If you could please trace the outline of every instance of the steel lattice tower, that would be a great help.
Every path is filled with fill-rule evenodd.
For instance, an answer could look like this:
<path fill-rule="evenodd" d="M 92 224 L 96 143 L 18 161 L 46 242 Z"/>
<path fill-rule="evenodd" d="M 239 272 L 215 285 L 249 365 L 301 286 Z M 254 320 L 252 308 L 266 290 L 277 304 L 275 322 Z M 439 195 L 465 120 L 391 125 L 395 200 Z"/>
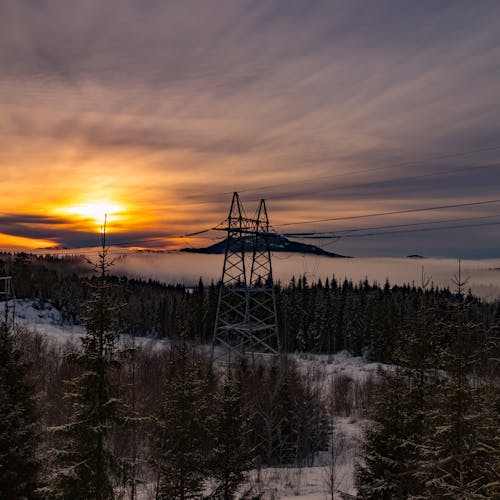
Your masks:
<path fill-rule="evenodd" d="M 234 192 L 228 219 L 215 229 L 227 231 L 227 239 L 214 334 L 214 344 L 220 343 L 239 354 L 248 352 L 256 353 L 279 354 L 278 326 L 269 241 L 270 232 L 268 216 L 265 201 L 261 200 L 255 218 L 248 218 L 245 214 L 238 193 Z"/>

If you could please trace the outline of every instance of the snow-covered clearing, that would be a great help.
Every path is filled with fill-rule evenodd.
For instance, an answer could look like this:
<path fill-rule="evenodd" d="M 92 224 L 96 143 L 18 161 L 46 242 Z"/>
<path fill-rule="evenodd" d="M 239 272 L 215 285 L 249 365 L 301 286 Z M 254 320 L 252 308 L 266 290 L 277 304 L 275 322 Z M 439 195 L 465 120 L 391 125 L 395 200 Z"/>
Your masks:
<path fill-rule="evenodd" d="M 85 334 L 85 326 L 63 323 L 60 311 L 50 304 L 28 299 L 18 299 L 5 302 L 0 302 L 0 315 L 4 316 L 6 304 L 10 315 L 14 314 L 15 323 L 42 335 L 50 342 L 60 345 L 64 345 L 68 344 L 76 346 L 80 345 L 79 339 Z M 168 344 L 167 340 L 147 337 L 134 337 L 133 339 L 129 336 L 123 334 L 121 341 L 125 344 L 131 343 L 133 340 L 136 345 L 147 346 L 157 350 Z"/>
<path fill-rule="evenodd" d="M 337 413 L 332 422 L 335 432 L 335 441 L 343 444 L 339 448 L 335 471 L 336 479 L 336 489 L 349 494 L 355 493 L 353 482 L 353 471 L 363 426 L 368 422 L 362 418 L 363 395 L 367 384 L 374 379 L 380 367 L 379 363 L 369 363 L 361 357 L 354 357 L 345 352 L 341 352 L 334 355 L 296 354 L 291 356 L 297 363 L 303 373 L 323 388 L 326 399 L 334 392 L 342 393 L 341 403 L 350 409 L 348 414 Z M 328 493 L 328 485 L 330 452 L 322 452 L 316 456 L 312 467 L 278 468 L 270 468 L 250 473 L 248 486 L 252 485 L 255 491 L 264 492 L 264 500 L 283 499 L 323 500 L 330 497 Z M 14 312 L 16 323 L 21 325 L 44 336 L 51 342 L 61 345 L 72 344 L 76 346 L 84 332 L 84 326 L 63 324 L 60 312 L 51 305 L 31 300 L 15 300 L 8 303 L 11 312 Z M 135 342 L 153 349 L 160 349 L 169 343 L 164 340 L 135 337 Z M 0 303 L 0 314 L 4 314 L 5 303 Z M 123 343 L 127 343 L 132 339 L 123 337 Z M 144 491 L 143 498 L 149 498 L 149 493 Z"/>

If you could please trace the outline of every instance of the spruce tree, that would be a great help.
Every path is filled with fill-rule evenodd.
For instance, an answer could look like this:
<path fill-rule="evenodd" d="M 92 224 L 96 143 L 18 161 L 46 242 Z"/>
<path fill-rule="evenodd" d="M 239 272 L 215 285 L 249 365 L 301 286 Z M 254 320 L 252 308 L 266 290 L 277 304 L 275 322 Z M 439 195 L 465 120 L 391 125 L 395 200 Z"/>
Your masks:
<path fill-rule="evenodd" d="M 249 443 L 250 421 L 249 408 L 245 401 L 240 382 L 233 377 L 230 370 L 220 392 L 216 397 L 214 418 L 211 424 L 214 444 L 210 461 L 210 474 L 215 483 L 215 487 L 209 498 L 224 500 L 232 500 L 237 489 L 245 479 L 247 471 L 251 468 L 253 460 L 253 452 Z"/>
<path fill-rule="evenodd" d="M 119 455 L 121 486 L 122 491 L 128 491 L 128 500 L 136 500 L 138 493 L 139 485 L 145 481 L 141 477 L 141 467 L 143 460 L 141 456 L 142 443 L 146 441 L 146 435 L 144 429 L 146 423 L 151 419 L 141 406 L 142 399 L 138 389 L 138 383 L 140 379 L 139 366 L 139 360 L 142 348 L 137 345 L 134 336 L 120 353 L 125 357 L 119 380 L 123 391 L 122 418 L 116 435 L 115 446 Z"/>
<path fill-rule="evenodd" d="M 398 365 L 394 371 L 381 374 L 381 384 L 377 392 L 371 415 L 374 424 L 366 431 L 362 447 L 361 462 L 357 465 L 356 472 L 358 495 L 362 498 L 376 498 L 385 499 L 418 496 L 423 491 L 421 481 L 416 474 L 421 456 L 421 445 L 425 435 L 425 419 L 432 407 L 436 387 L 437 349 L 438 333 L 440 326 L 434 310 L 428 303 L 425 292 L 430 281 L 422 273 L 422 286 L 423 294 L 419 305 L 413 316 L 406 319 L 404 326 L 399 333 L 394 356 Z"/>
<path fill-rule="evenodd" d="M 480 357 L 478 352 L 469 352 L 468 346 L 470 337 L 481 336 L 475 325 L 467 321 L 467 304 L 464 299 L 463 290 L 465 283 L 462 279 L 459 273 L 455 280 L 457 287 L 455 310 L 447 332 L 450 339 L 449 346 L 442 352 L 442 362 L 444 373 L 439 382 L 435 397 L 434 406 L 427 419 L 427 435 L 421 447 L 422 459 L 419 465 L 418 476 L 425 486 L 423 497 L 467 499 L 487 499 L 498 490 L 500 473 L 499 466 L 500 454 L 498 432 L 498 408 L 500 404 L 498 386 L 493 382 L 489 383 L 474 376 L 474 365 Z"/>
<path fill-rule="evenodd" d="M 164 500 L 183 500 L 201 498 L 205 480 L 208 479 L 206 445 L 209 425 L 207 420 L 208 416 L 207 406 L 208 402 L 207 380 L 200 372 L 200 365 L 195 359 L 184 339 L 182 339 L 180 345 L 172 348 L 170 364 L 170 375 L 167 385 L 161 412 L 157 420 L 159 439 L 156 444 L 156 457 L 154 461 L 158 474 L 156 498 Z"/>
<path fill-rule="evenodd" d="M 0 498 L 10 499 L 37 498 L 36 489 L 38 485 L 40 465 L 37 455 L 40 428 L 39 414 L 36 408 L 35 387 L 33 382 L 30 378 L 29 367 L 22 352 L 16 345 L 12 328 L 6 311 L 5 318 L 0 323 Z"/>
<path fill-rule="evenodd" d="M 324 403 L 319 395 L 319 389 L 306 382 L 295 364 L 284 356 L 269 363 L 261 362 L 250 368 L 244 361 L 238 366 L 236 375 L 242 382 L 242 386 L 252 406 L 251 419 L 251 441 L 260 462 L 268 466 L 291 464 L 301 465 L 308 461 L 313 461 L 315 453 L 327 449 L 329 425 Z"/>
<path fill-rule="evenodd" d="M 381 380 L 370 415 L 373 422 L 365 431 L 362 443 L 360 461 L 356 465 L 355 475 L 358 492 L 358 498 L 387 500 L 408 498 L 409 493 L 413 490 L 410 465 L 414 457 L 411 449 L 406 446 L 415 425 L 414 407 L 410 398 L 406 397 L 410 391 L 410 387 L 406 379 L 399 373 L 380 373 Z"/>
<path fill-rule="evenodd" d="M 67 384 L 68 390 L 65 396 L 71 405 L 71 415 L 68 423 L 54 430 L 61 443 L 61 447 L 55 451 L 55 462 L 46 493 L 49 498 L 88 499 L 105 500 L 114 498 L 113 485 L 118 466 L 110 442 L 113 428 L 119 421 L 119 410 L 120 402 L 116 385 L 113 381 L 113 376 L 120 364 L 117 349 L 118 336 L 114 328 L 116 309 L 112 295 L 108 271 L 112 263 L 109 258 L 104 226 L 102 233 L 102 247 L 95 268 L 97 275 L 92 284 L 91 298 L 87 305 L 86 333 L 82 340 L 81 350 L 71 353 L 70 358 L 80 369 L 81 373 Z"/>

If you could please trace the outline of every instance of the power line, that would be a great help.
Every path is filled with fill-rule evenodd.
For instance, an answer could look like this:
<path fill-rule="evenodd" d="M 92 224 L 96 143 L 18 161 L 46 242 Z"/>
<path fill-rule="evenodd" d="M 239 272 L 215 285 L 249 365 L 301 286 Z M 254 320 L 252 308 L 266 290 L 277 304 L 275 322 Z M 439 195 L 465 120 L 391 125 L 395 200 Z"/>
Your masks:
<path fill-rule="evenodd" d="M 374 232 L 372 233 L 356 234 L 340 236 L 340 238 L 352 238 L 374 236 L 380 236 L 390 234 L 413 233 L 420 232 L 437 231 L 453 229 L 459 229 L 476 227 L 487 226 L 500 225 L 500 221 L 498 222 L 491 222 L 472 224 L 455 225 L 449 226 L 438 227 L 424 228 L 403 230 Z"/>
<path fill-rule="evenodd" d="M 500 169 L 500 164 L 489 164 L 485 165 L 481 165 L 462 167 L 421 174 L 367 182 L 336 184 L 332 186 L 314 190 L 314 193 L 334 191 L 340 189 L 364 187 L 398 181 L 408 181 L 440 176 L 472 170 L 473 171 L 485 169 Z M 311 184 L 325 179 L 343 177 L 373 171 L 368 169 L 352 172 L 346 172 L 326 175 L 312 178 L 286 182 L 240 190 L 237 192 L 260 192 L 275 188 L 291 186 L 299 184 Z M 217 200 L 199 200 L 201 201 L 183 202 L 175 202 L 176 206 L 214 205 L 220 202 Z M 225 196 L 233 193 L 226 190 L 226 192 L 216 194 L 213 196 Z M 247 201 L 259 201 L 263 197 L 259 197 L 247 199 Z M 380 167 L 380 169 L 384 168 L 392 168 L 390 167 Z"/>
<path fill-rule="evenodd" d="M 416 160 L 410 160 L 402 162 L 349 172 L 330 174 L 317 177 L 313 179 L 305 179 L 261 186 L 256 188 L 249 188 L 238 191 L 239 193 L 261 191 L 277 187 L 282 187 L 297 184 L 309 183 L 330 178 L 335 178 L 340 176 L 355 175 L 374 172 L 394 168 L 419 164 L 446 159 L 461 157 L 484 152 L 500 150 L 500 145 L 494 145 L 489 147 L 433 156 L 424 159 Z M 489 165 L 487 166 L 463 167 L 442 172 L 430 173 L 427 176 L 441 175 L 447 173 L 472 169 L 493 167 L 497 169 L 498 165 Z M 220 195 L 225 195 L 232 194 L 232 192 L 224 192 Z"/>
<path fill-rule="evenodd" d="M 500 202 L 500 198 L 496 200 L 488 200 L 480 202 L 474 202 L 462 204 L 448 205 L 433 207 L 427 207 L 416 209 L 381 213 L 367 214 L 356 216 L 343 217 L 293 223 L 286 223 L 277 226 L 279 227 L 329 221 L 344 220 L 398 214 L 409 213 L 432 210 L 489 204 L 493 203 Z M 183 239 L 204 234 L 214 229 L 212 228 L 207 228 L 199 231 L 174 235 L 170 234 L 159 237 L 148 238 L 117 242 L 110 241 L 108 247 L 118 247 L 157 241 L 163 241 L 169 239 Z M 373 227 L 336 231 L 335 233 L 351 232 L 355 231 L 377 229 L 382 229 L 394 227 L 401 227 L 413 225 L 418 225 L 430 223 L 447 222 L 462 220 L 469 220 L 477 218 L 466 218 L 464 219 L 452 219 L 441 221 L 433 221 L 398 225 Z M 291 237 L 309 237 L 314 238 L 314 235 L 324 235 L 333 233 L 332 230 L 327 232 L 301 233 L 285 233 L 284 236 Z M 71 253 L 72 249 L 58 249 L 53 251 L 50 249 L 43 249 L 39 251 L 46 253 L 66 255 Z M 84 246 L 74 250 L 82 250 L 94 248 L 93 246 Z M 495 216 L 484 216 L 479 218 L 487 218 Z M 77 252 L 82 255 L 85 252 Z"/>
<path fill-rule="evenodd" d="M 371 233 L 355 234 L 344 234 L 358 231 L 377 230 L 381 230 L 393 228 L 432 224 L 441 224 L 445 223 L 472 220 L 481 220 L 499 217 L 500 213 L 491 215 L 465 218 L 445 219 L 437 221 L 426 221 L 404 224 L 379 226 L 341 230 L 337 231 L 306 233 L 284 233 L 283 236 L 290 237 L 299 237 L 302 239 L 320 239 L 323 237 L 327 239 L 337 239 L 341 238 L 373 236 L 377 235 L 413 232 L 430 231 L 484 226 L 500 224 L 500 222 L 473 224 L 468 224 L 415 229 L 391 231 L 379 231 Z M 468 206 L 498 202 L 500 202 L 500 200 L 489 200 L 481 202 L 476 202 L 464 204 L 450 205 L 438 207 L 429 207 L 413 210 L 416 211 L 433 210 L 441 208 L 446 208 Z M 182 239 L 210 232 L 212 228 L 186 234 L 168 237 Z M 119 245 L 128 245 L 140 242 L 152 241 L 166 239 L 166 237 L 161 238 L 155 238 L 125 242 L 121 242 Z M 110 246 L 119 246 L 116 244 L 110 244 Z M 408 213 L 406 210 L 399 213 Z"/>
<path fill-rule="evenodd" d="M 199 231 L 177 235 L 167 235 L 159 237 L 149 238 L 138 240 L 134 240 L 126 242 L 111 242 L 108 246 L 123 246 L 132 245 L 138 243 L 142 243 L 156 241 L 161 241 L 169 239 L 184 239 L 184 238 L 196 236 L 209 232 L 212 228 L 207 228 L 209 229 L 204 229 Z"/>
<path fill-rule="evenodd" d="M 127 246 L 141 243 L 157 241 L 163 241 L 169 239 L 182 239 L 195 236 L 209 232 L 211 228 L 189 233 L 185 233 L 177 235 L 167 235 L 159 237 L 141 239 L 118 242 L 108 242 L 108 248 Z M 85 254 L 92 255 L 99 251 L 99 246 L 83 246 L 78 248 L 70 249 L 71 248 L 63 249 L 58 248 L 54 250 L 49 249 L 37 249 L 32 252 L 40 253 L 44 255 L 87 255 Z M 128 255 L 127 253 L 119 254 L 120 255 Z"/>
<path fill-rule="evenodd" d="M 279 227 L 344 220 L 348 220 L 391 215 L 413 213 L 436 210 L 492 204 L 500 202 L 500 199 L 480 201 L 456 204 L 444 205 L 396 211 L 372 213 L 354 216 L 350 216 L 320 219 L 297 222 L 284 223 L 276 226 Z M 155 241 L 162 241 L 168 239 L 182 239 L 207 233 L 215 228 L 212 227 L 193 232 L 175 235 L 166 235 L 159 237 L 146 238 L 119 242 L 110 242 L 108 247 L 117 247 Z M 59 255 L 86 254 L 83 250 L 96 248 L 97 247 L 84 246 L 77 249 L 41 249 L 37 251 L 44 254 Z M 454 219 L 442 221 L 433 221 L 409 224 L 405 224 L 389 226 L 381 226 L 370 228 L 343 230 L 335 232 L 350 232 L 375 229 L 383 229 L 393 227 L 401 227 L 415 225 L 439 223 L 440 222 L 452 222 Z M 328 232 L 300 233 L 285 233 L 291 237 L 302 237 L 304 236 L 317 237 L 323 234 L 333 234 L 329 237 L 335 237 L 332 230 Z M 461 220 L 471 220 L 476 218 L 467 218 Z M 93 250 L 89 253 L 94 253 L 97 251 Z M 483 216 L 486 218 L 495 216 Z M 390 234 L 387 232 L 379 234 Z"/>
<path fill-rule="evenodd" d="M 473 217 L 461 218 L 447 219 L 431 221 L 426 221 L 402 224 L 379 226 L 363 227 L 359 228 L 347 229 L 332 231 L 307 232 L 299 233 L 283 233 L 283 236 L 287 237 L 305 239 L 317 239 L 338 237 L 345 233 L 349 233 L 361 231 L 397 228 L 433 224 L 439 224 L 451 222 L 455 222 L 473 220 L 477 220 L 494 218 L 500 216 L 500 213 L 491 215 Z"/>
<path fill-rule="evenodd" d="M 243 189 L 233 189 L 233 191 L 227 191 L 216 193 L 212 196 L 217 197 L 234 194 L 232 193 L 236 190 L 240 193 L 253 192 L 261 192 L 269 189 L 300 184 L 312 183 L 321 180 L 346 176 L 356 175 L 407 166 L 427 163 L 431 161 L 437 161 L 446 159 L 462 157 L 485 152 L 500 150 L 500 144 L 477 149 L 448 153 L 415 160 L 411 160 L 354 171 L 329 174 L 309 179 L 303 179 Z M 474 166 L 462 167 L 445 171 L 428 173 L 418 177 L 431 177 L 456 172 L 486 168 L 498 168 L 500 165 L 496 165 Z M 176 203 L 177 206 L 185 206 L 211 204 L 219 203 L 217 200 L 201 200 L 185 203 Z M 253 198 L 251 201 L 260 201 Z M 343 186 L 336 186 L 339 188 Z"/>
<path fill-rule="evenodd" d="M 93 247 L 83 246 L 85 247 L 51 250 L 50 248 L 44 249 L 27 249 L 24 251 L 32 255 L 45 256 L 72 256 L 91 255 L 95 255 L 102 251 L 102 247 L 97 246 Z M 117 253 L 110 249 L 110 252 L 112 252 L 113 256 L 123 256 L 128 254 L 125 252 Z"/>
<path fill-rule="evenodd" d="M 472 167 L 461 167 L 461 168 L 415 175 L 388 179 L 381 179 L 373 181 L 365 182 L 339 184 L 335 184 L 331 186 L 317 187 L 314 188 L 314 194 L 325 193 L 332 193 L 341 190 L 361 188 L 367 188 L 371 186 L 382 186 L 390 185 L 395 182 L 403 183 L 431 177 L 443 176 L 451 173 L 455 173 L 470 170 L 476 170 L 489 168 L 500 169 L 500 164 L 495 164 L 493 165 L 487 165 Z M 410 190 L 414 192 L 416 188 L 411 186 L 404 189 L 400 186 L 397 187 L 398 191 L 401 192 Z M 317 182 L 321 177 L 313 179 L 300 181 L 302 184 L 307 183 Z M 277 194 L 276 199 L 287 198 L 291 195 L 284 195 Z M 301 192 L 297 194 L 303 197 L 307 195 L 307 192 Z M 257 201 L 261 198 L 252 198 L 246 201 Z M 289 183 L 284 183 L 283 186 L 285 186 Z"/>
<path fill-rule="evenodd" d="M 412 213 L 427 211 L 438 210 L 450 208 L 456 208 L 491 204 L 500 202 L 500 199 L 489 200 L 476 202 L 472 202 L 457 204 L 444 205 L 396 211 L 371 213 L 360 215 L 320 219 L 297 222 L 286 223 L 275 225 L 278 227 L 283 227 L 287 226 L 308 224 L 334 221 L 358 219 L 365 218 Z"/>
<path fill-rule="evenodd" d="M 324 238 L 327 239 L 344 237 L 356 237 L 373 236 L 379 234 L 394 234 L 404 232 L 413 232 L 464 227 L 474 227 L 474 225 L 451 226 L 436 228 L 424 228 L 412 230 L 376 232 L 356 235 L 342 234 L 337 233 L 343 233 L 375 229 L 387 229 L 393 227 L 406 227 L 415 225 L 432 224 L 464 220 L 470 220 L 492 218 L 499 215 L 489 215 L 476 217 L 457 219 L 448 219 L 440 221 L 434 221 L 411 223 L 398 225 L 380 226 L 345 230 L 322 232 L 296 233 L 284 233 L 284 236 L 291 237 L 318 239 Z M 360 215 L 299 222 L 281 224 L 277 227 L 332 221 L 358 219 L 363 218 L 428 211 L 434 210 L 491 204 L 500 202 L 500 199 L 495 199 L 476 202 L 428 207 L 424 207 L 416 209 L 397 211 L 366 214 Z M 207 228 L 199 231 L 177 235 L 167 235 L 160 237 L 148 238 L 118 242 L 110 242 L 108 247 L 117 247 L 155 241 L 162 241 L 166 239 L 184 239 L 190 237 L 197 236 L 209 232 L 214 228 Z M 76 249 L 57 249 L 57 250 L 45 249 L 36 251 L 47 255 L 72 255 L 76 253 L 79 255 L 89 254 L 93 254 L 99 251 L 97 247 L 84 246 Z M 497 223 L 486 223 L 480 225 L 493 225 Z M 85 252 L 86 249 L 97 249 Z"/>

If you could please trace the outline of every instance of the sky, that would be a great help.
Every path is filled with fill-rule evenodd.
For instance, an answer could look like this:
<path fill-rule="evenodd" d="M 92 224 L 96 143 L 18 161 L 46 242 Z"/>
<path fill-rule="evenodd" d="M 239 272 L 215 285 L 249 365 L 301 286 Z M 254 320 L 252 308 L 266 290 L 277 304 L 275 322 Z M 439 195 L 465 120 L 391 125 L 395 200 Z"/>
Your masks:
<path fill-rule="evenodd" d="M 108 215 L 108 241 L 140 247 L 175 248 L 210 244 L 220 233 L 206 233 L 208 239 L 179 236 L 214 226 L 226 217 L 232 193 L 238 190 L 248 213 L 253 213 L 261 196 L 266 199 L 272 225 L 280 231 L 337 231 L 450 220 L 446 223 L 406 227 L 413 231 L 346 238 L 307 241 L 347 255 L 402 256 L 415 253 L 439 256 L 481 258 L 500 256 L 500 202 L 356 219 L 346 217 L 495 200 L 500 198 L 500 29 L 500 1 L 316 0 L 247 1 L 229 0 L 74 0 L 0 0 L 0 169 L 3 195 L 0 200 L 0 246 L 7 249 L 96 246 L 105 211 Z M 418 231 L 448 225 L 468 225 L 460 228 Z M 303 222 L 335 218 L 343 220 L 308 223 Z"/>

